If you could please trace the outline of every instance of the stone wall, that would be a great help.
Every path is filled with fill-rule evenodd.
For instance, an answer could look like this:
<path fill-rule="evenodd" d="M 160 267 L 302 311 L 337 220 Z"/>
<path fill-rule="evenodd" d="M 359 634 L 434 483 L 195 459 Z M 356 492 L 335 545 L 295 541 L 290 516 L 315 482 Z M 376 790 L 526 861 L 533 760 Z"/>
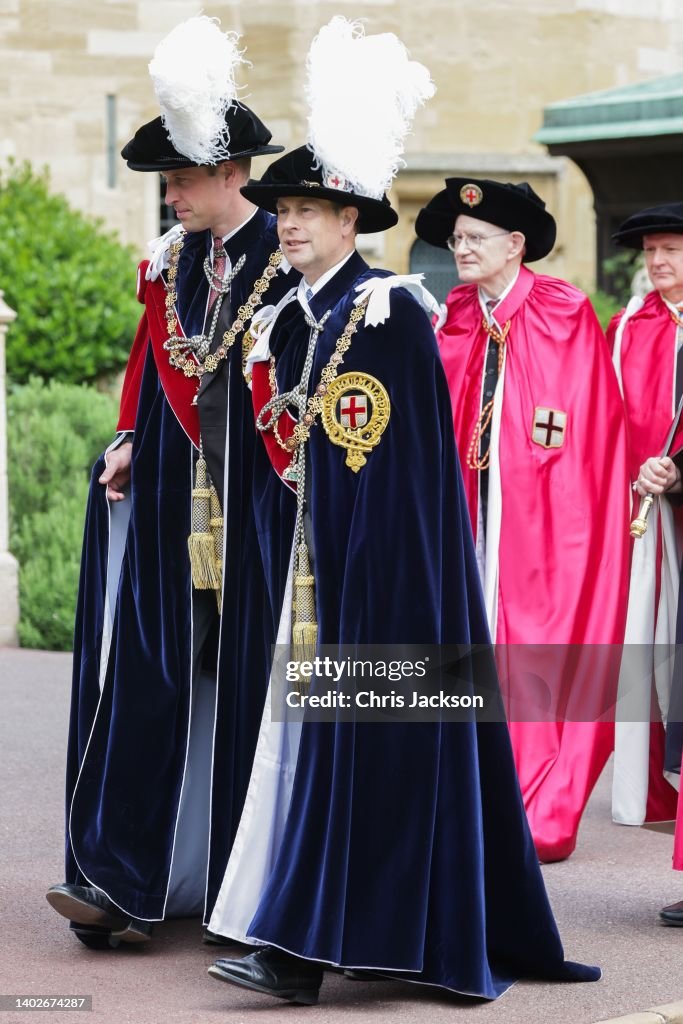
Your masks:
<path fill-rule="evenodd" d="M 559 222 L 559 244 L 542 268 L 590 288 L 594 275 L 594 223 L 591 194 L 580 172 L 569 161 L 551 161 L 531 139 L 541 123 L 543 105 L 580 93 L 629 83 L 683 69 L 683 6 L 676 0 L 365 0 L 361 3 L 344 0 L 234 0 L 230 2 L 179 0 L 0 0 L 0 158 L 11 156 L 50 166 L 53 185 L 84 211 L 101 216 L 124 239 L 141 248 L 158 226 L 158 180 L 155 175 L 133 174 L 115 157 L 113 182 L 106 150 L 117 152 L 139 124 L 157 114 L 146 65 L 156 43 L 176 22 L 201 11 L 220 17 L 224 27 L 241 30 L 252 66 L 245 97 L 272 127 L 276 139 L 289 147 L 302 142 L 306 116 L 300 96 L 304 55 L 317 28 L 336 13 L 365 18 L 367 31 L 396 30 L 414 56 L 428 65 L 439 89 L 436 97 L 419 115 L 409 143 L 408 168 L 399 178 L 393 197 L 404 218 L 399 228 L 376 241 L 376 256 L 398 271 L 407 269 L 415 213 L 448 172 L 528 180 L 543 195 Z M 107 96 L 116 97 L 115 139 L 107 135 Z"/>

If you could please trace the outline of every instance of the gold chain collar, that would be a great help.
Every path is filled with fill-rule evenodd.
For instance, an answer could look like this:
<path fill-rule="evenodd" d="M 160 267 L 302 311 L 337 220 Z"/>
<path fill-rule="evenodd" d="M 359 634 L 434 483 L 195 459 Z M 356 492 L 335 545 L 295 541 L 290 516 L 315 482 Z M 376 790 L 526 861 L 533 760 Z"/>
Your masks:
<path fill-rule="evenodd" d="M 200 379 L 207 372 L 215 372 L 222 360 L 226 358 L 237 337 L 245 328 L 263 299 L 283 259 L 282 250 L 278 249 L 270 255 L 267 266 L 255 283 L 246 303 L 239 307 L 237 317 L 229 329 L 225 332 L 221 343 L 214 353 L 208 353 L 202 364 L 181 350 L 170 350 L 169 355 L 169 365 L 183 372 L 186 377 L 196 377 Z M 184 246 L 185 232 L 179 239 L 170 245 L 167 292 L 165 300 L 168 339 L 172 340 L 178 336 L 179 327 L 175 310 L 177 299 L 177 277 L 180 254 Z"/>
<path fill-rule="evenodd" d="M 466 457 L 466 464 L 470 469 L 481 471 L 488 468 L 490 459 L 490 445 L 486 452 L 480 456 L 478 451 L 481 439 L 492 419 L 495 395 L 483 407 L 470 439 Z M 511 322 L 507 321 L 501 333 L 483 317 L 483 327 L 489 337 L 493 339 L 498 346 L 497 360 L 498 378 L 501 374 L 507 337 Z"/>
<path fill-rule="evenodd" d="M 369 301 L 369 297 L 361 303 L 353 307 L 346 325 L 327 364 L 322 370 L 319 383 L 308 400 L 306 410 L 290 437 L 283 441 L 279 433 L 274 418 L 268 423 L 268 428 L 272 430 L 277 443 L 282 449 L 290 453 L 295 452 L 301 444 L 308 440 L 311 429 L 322 410 L 324 397 L 332 381 L 337 377 L 344 355 L 350 346 Z M 269 379 L 271 394 L 273 398 L 277 396 L 276 369 L 275 358 L 270 356 Z"/>

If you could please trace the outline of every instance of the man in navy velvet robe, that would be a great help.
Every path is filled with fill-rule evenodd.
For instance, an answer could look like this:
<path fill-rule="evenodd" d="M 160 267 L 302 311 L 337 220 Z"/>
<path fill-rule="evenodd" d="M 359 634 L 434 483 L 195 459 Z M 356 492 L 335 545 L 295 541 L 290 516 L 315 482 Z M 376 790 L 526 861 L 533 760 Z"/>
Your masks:
<path fill-rule="evenodd" d="M 273 216 L 256 208 L 239 193 L 249 178 L 250 157 L 281 151 L 270 144 L 271 133 L 250 109 L 239 103 L 229 105 L 223 124 L 229 147 L 224 158 L 211 167 L 188 157 L 178 148 L 160 117 L 141 127 L 121 153 L 132 170 L 162 172 L 167 182 L 167 199 L 181 223 L 156 243 L 151 261 L 141 264 L 139 298 L 146 304 L 124 381 L 119 436 L 93 470 L 77 614 L 67 781 L 66 883 L 51 887 L 46 898 L 66 918 L 80 940 L 94 949 L 147 941 L 153 921 L 202 914 L 208 920 L 225 867 L 244 799 L 260 720 L 275 624 L 266 586 L 252 512 L 252 471 L 256 436 L 250 396 L 243 374 L 251 315 L 262 303 L 278 301 L 289 280 L 283 271 Z M 217 587 L 198 590 L 191 577 L 188 538 L 198 527 L 191 515 L 193 485 L 200 492 L 213 485 L 220 507 L 211 509 L 211 530 L 223 526 L 223 550 L 216 540 Z M 207 488 L 195 477 L 199 448 L 208 467 Z"/>
<path fill-rule="evenodd" d="M 355 193 L 342 169 L 330 175 L 304 146 L 273 163 L 261 182 L 242 189 L 245 197 L 277 215 L 282 251 L 304 278 L 262 329 L 250 358 L 257 423 L 266 444 L 255 477 L 256 515 L 272 599 L 282 604 L 278 643 L 286 648 L 316 622 L 318 644 L 488 644 L 488 633 L 453 435 L 449 393 L 420 283 L 370 269 L 355 248 L 355 233 L 385 230 L 398 220 L 387 201 Z M 523 809 L 505 721 L 489 722 L 341 721 L 286 723 L 274 713 L 275 686 L 266 708 L 242 819 L 210 923 L 211 931 L 261 948 L 239 960 L 221 959 L 209 970 L 212 977 L 300 1004 L 316 1004 L 326 964 L 369 971 L 493 999 L 521 976 L 593 981 L 598 971 L 565 961 Z M 305 601 L 315 584 L 314 616 Z"/>

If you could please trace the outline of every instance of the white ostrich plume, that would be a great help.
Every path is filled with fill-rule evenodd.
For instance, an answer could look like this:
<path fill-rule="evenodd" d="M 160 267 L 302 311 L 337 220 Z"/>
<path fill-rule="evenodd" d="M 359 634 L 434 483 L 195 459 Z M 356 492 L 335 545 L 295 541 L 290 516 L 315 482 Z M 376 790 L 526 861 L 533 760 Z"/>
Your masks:
<path fill-rule="evenodd" d="M 247 63 L 238 47 L 239 34 L 234 32 L 222 33 L 217 19 L 200 16 L 189 19 L 175 27 L 158 45 L 149 67 L 164 126 L 176 150 L 196 164 L 213 164 L 229 158 L 229 135 L 225 121 L 226 110 L 236 101 L 237 91 L 235 72 L 241 63 Z"/>
<path fill-rule="evenodd" d="M 308 122 L 308 144 L 323 167 L 324 180 L 328 175 L 339 175 L 355 193 L 378 199 L 386 192 L 403 161 L 404 140 L 409 131 L 417 108 L 434 94 L 435 87 L 425 66 L 410 59 L 405 46 L 392 32 L 366 36 L 362 24 L 336 15 L 318 34 L 311 44 L 307 59 L 306 95 L 310 112 Z"/>

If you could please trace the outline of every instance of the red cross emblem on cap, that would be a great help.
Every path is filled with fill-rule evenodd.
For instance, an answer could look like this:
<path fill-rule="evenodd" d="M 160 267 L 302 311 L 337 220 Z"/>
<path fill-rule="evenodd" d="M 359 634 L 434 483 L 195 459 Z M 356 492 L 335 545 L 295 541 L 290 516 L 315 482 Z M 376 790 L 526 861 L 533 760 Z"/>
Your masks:
<path fill-rule="evenodd" d="M 483 198 L 483 193 L 481 189 L 477 184 L 470 183 L 463 186 L 460 191 L 460 198 L 462 202 L 471 208 L 480 204 Z"/>
<path fill-rule="evenodd" d="M 348 182 L 336 172 L 331 172 L 326 176 L 324 184 L 328 187 L 348 191 L 349 189 Z"/>
<path fill-rule="evenodd" d="M 367 396 L 360 394 L 347 395 L 340 397 L 339 408 L 339 420 L 342 426 L 347 428 L 354 429 L 365 426 L 368 421 L 368 403 Z"/>

